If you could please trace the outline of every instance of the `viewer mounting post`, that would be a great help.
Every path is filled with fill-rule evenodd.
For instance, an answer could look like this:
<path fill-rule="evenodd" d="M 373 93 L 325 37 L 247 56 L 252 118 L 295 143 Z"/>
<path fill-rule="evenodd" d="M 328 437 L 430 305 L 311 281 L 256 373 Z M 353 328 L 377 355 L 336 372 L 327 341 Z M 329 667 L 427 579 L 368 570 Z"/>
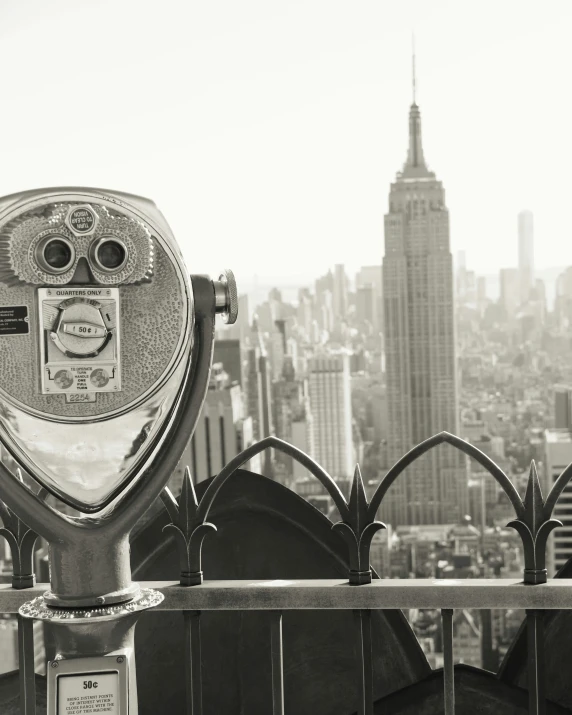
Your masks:
<path fill-rule="evenodd" d="M 32 530 L 49 541 L 50 591 L 20 607 L 21 617 L 44 620 L 52 632 L 56 655 L 48 664 L 48 715 L 93 712 L 96 705 L 115 715 L 137 715 L 134 651 L 134 629 L 141 612 L 162 602 L 161 592 L 141 588 L 131 581 L 129 534 L 134 525 L 160 494 L 190 439 L 206 393 L 211 368 L 216 313 L 224 314 L 228 323 L 237 318 L 237 293 L 232 271 L 225 271 L 216 282 L 202 276 L 188 276 L 179 248 L 165 220 L 152 201 L 123 193 L 85 188 L 60 188 L 24 192 L 0 198 L 0 441 L 19 469 L 0 464 L 0 498 Z M 47 492 L 56 498 L 56 508 L 45 503 Z"/>

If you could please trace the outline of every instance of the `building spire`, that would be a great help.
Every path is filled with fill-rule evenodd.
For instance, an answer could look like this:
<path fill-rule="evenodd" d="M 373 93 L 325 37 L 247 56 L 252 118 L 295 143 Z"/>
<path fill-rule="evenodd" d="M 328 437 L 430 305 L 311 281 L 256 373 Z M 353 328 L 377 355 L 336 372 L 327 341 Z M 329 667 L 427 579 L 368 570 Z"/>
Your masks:
<path fill-rule="evenodd" d="M 412 175 L 426 175 L 428 171 L 423 152 L 421 130 L 421 120 L 420 111 L 416 101 L 417 89 L 416 65 L 415 38 L 412 34 L 412 103 L 409 115 L 409 143 L 407 159 L 402 172 Z"/>

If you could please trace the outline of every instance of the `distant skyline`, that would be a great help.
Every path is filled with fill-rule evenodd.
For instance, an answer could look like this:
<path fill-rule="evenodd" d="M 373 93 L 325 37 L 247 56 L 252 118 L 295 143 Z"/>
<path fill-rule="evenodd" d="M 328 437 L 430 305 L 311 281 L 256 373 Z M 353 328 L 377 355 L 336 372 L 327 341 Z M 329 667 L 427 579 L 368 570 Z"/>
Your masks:
<path fill-rule="evenodd" d="M 275 287 L 281 290 L 296 290 L 301 287 L 308 287 L 313 289 L 314 281 L 328 272 L 333 266 L 325 265 L 323 269 L 315 274 L 310 273 L 306 274 L 287 275 L 275 273 L 247 275 L 243 275 L 239 292 L 244 293 L 255 288 L 269 291 Z M 545 281 L 549 295 L 555 288 L 554 284 L 559 274 L 565 270 L 566 266 L 551 266 L 541 268 L 535 271 L 535 277 Z M 498 287 L 494 287 L 499 281 L 499 272 L 493 273 L 477 273 L 478 276 L 484 275 L 489 289 L 491 299 L 496 299 Z M 351 284 L 354 284 L 355 273 L 350 271 L 348 275 Z M 472 266 L 468 265 L 467 270 L 472 271 Z M 507 266 L 515 268 L 518 266 Z"/>
<path fill-rule="evenodd" d="M 568 207 L 572 142 L 569 134 L 570 98 L 567 89 L 572 56 L 569 34 L 572 6 L 568 0 L 483 2 L 405 0 L 401 3 L 367 0 L 351 4 L 337 0 L 302 0 L 276 4 L 257 0 L 187 3 L 182 0 L 123 0 L 26 2 L 3 0 L 0 6 L 0 61 L 4 70 L 0 126 L 3 135 L 0 195 L 32 187 L 75 184 L 110 187 L 154 198 L 175 232 L 191 272 L 214 272 L 227 265 L 246 280 L 252 276 L 315 274 L 336 263 L 345 263 L 352 274 L 359 266 L 381 263 L 388 187 L 407 157 L 407 119 L 411 97 L 411 32 L 416 36 L 418 88 L 427 163 L 447 187 L 452 251 L 467 250 L 467 266 L 484 275 L 517 264 L 517 214 L 525 208 L 534 212 L 536 268 L 572 264 Z"/>

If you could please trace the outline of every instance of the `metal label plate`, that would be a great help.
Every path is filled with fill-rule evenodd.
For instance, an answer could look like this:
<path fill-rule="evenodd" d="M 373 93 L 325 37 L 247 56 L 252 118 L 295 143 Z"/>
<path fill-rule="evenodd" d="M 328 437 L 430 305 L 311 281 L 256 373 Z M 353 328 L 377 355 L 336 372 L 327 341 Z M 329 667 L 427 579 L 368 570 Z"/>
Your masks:
<path fill-rule="evenodd" d="M 29 329 L 28 306 L 0 306 L 0 336 L 29 334 Z"/>
<path fill-rule="evenodd" d="M 128 701 L 129 690 L 128 679 L 128 657 L 119 655 L 64 659 L 48 662 L 47 672 L 48 678 L 48 715 L 128 715 L 129 708 Z"/>

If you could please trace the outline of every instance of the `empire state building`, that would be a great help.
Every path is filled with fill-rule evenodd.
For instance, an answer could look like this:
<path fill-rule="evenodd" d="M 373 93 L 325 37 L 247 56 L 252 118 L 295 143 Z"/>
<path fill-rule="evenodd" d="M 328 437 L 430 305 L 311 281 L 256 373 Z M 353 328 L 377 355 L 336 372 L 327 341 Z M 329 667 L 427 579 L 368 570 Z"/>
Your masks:
<path fill-rule="evenodd" d="M 453 294 L 453 269 L 449 235 L 449 218 L 443 185 L 428 168 L 423 154 L 420 111 L 414 96 L 409 115 L 409 146 L 406 162 L 391 186 L 389 196 L 389 211 L 384 219 L 385 251 L 383 262 L 383 289 L 388 419 L 388 456 L 392 464 L 418 443 L 443 430 L 458 434 L 458 408 Z M 405 471 L 389 490 L 381 510 L 381 518 L 394 525 L 452 523 L 467 511 L 467 462 L 465 456 L 449 445 L 440 445 L 418 460 Z"/>

